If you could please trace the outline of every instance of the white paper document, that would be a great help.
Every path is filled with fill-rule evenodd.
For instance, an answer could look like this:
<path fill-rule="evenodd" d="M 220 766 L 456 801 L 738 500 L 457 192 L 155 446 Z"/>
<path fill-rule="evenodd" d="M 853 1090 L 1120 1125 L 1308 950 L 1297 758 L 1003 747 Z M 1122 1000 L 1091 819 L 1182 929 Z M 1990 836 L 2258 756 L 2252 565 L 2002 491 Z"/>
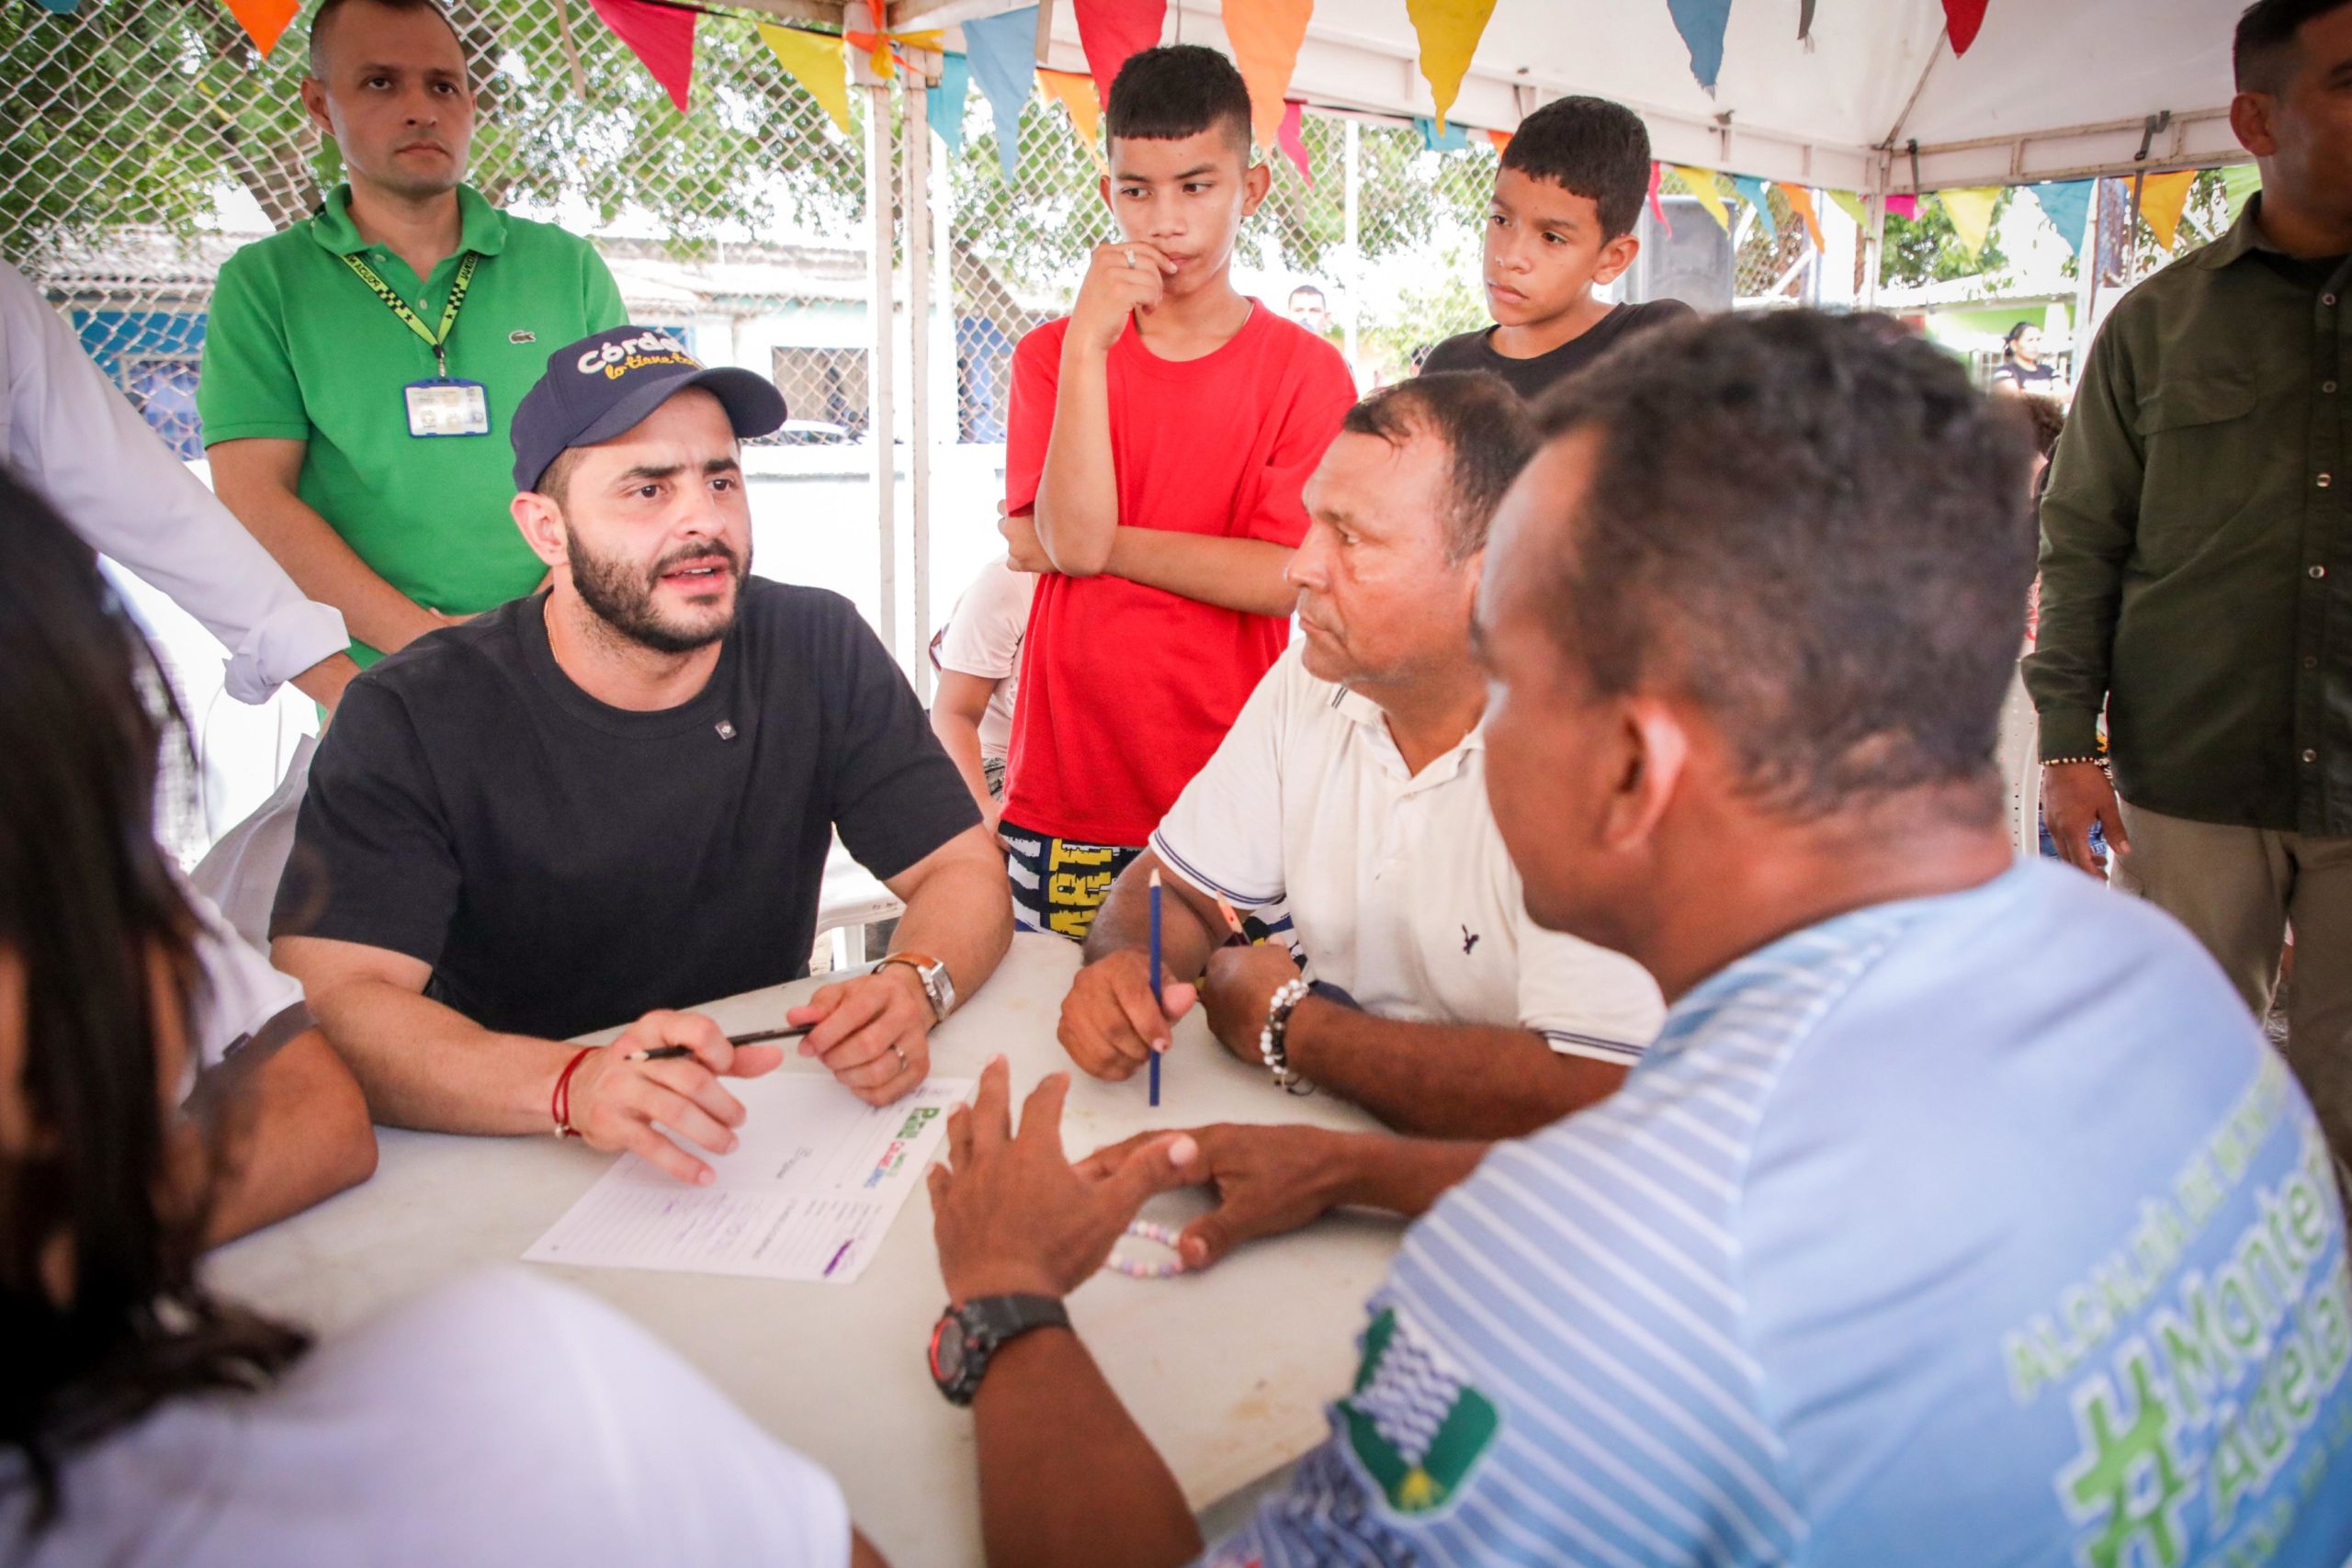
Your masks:
<path fill-rule="evenodd" d="M 729 1086 L 746 1106 L 738 1150 L 722 1157 L 695 1151 L 713 1167 L 717 1180 L 707 1187 L 687 1187 L 632 1155 L 624 1155 L 524 1256 L 528 1261 L 847 1283 L 859 1277 L 931 1162 L 951 1107 L 970 1098 L 974 1080 L 932 1079 L 889 1107 L 868 1107 L 827 1076 L 781 1074 Z"/>

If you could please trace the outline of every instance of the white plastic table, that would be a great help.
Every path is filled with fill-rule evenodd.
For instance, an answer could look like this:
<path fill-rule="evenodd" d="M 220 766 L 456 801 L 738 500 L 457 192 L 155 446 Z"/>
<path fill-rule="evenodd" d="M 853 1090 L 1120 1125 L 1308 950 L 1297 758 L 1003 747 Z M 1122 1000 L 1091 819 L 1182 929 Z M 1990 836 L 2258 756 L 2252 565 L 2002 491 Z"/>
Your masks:
<path fill-rule="evenodd" d="M 768 1430 L 832 1471 L 862 1528 L 899 1568 L 944 1568 L 981 1561 L 970 1416 L 941 1400 L 923 1365 L 929 1331 L 944 1303 L 926 1193 L 919 1187 L 864 1276 L 849 1286 L 611 1269 L 554 1269 L 550 1272 L 612 1303 L 695 1364 Z M 1320 1441 L 1323 1404 L 1343 1393 L 1353 1371 L 1362 1306 L 1397 1246 L 1401 1226 L 1375 1215 L 1338 1214 L 1288 1237 L 1243 1247 L 1202 1275 L 1141 1281 L 1105 1272 L 1078 1290 L 1069 1304 L 1080 1333 L 1199 1509 L 1253 1482 Z M 214 1255 L 209 1280 L 228 1296 L 330 1333 L 469 1269 L 516 1263 L 524 1250 L 594 1182 L 613 1158 L 558 1139 L 468 1137 L 380 1129 L 380 1168 L 370 1182 Z M 1195 1014 L 1177 1029 L 1158 1112 L 1148 1109 L 1143 1076 L 1116 1086 L 1077 1076 L 1067 1104 L 1065 1144 L 1073 1156 L 1142 1130 L 1217 1122 L 1304 1122 L 1348 1130 L 1372 1125 L 1363 1113 L 1323 1096 L 1289 1097 L 1217 1046 Z M 1016 1099 L 1067 1061 L 1053 1035 L 1061 998 L 1078 964 L 1077 948 L 1057 937 L 1018 936 L 1001 969 L 933 1037 L 933 1073 L 974 1078 L 990 1054 L 1009 1056 Z M 781 1023 L 784 1007 L 818 983 L 803 982 L 720 1002 L 706 1010 L 730 1032 Z M 1205 1205 L 1206 1196 L 1180 1191 L 1154 1200 L 1147 1213 L 1181 1221 Z M 755 1115 L 759 1081 L 736 1086 Z M 796 1055 L 783 1070 L 814 1070 Z"/>

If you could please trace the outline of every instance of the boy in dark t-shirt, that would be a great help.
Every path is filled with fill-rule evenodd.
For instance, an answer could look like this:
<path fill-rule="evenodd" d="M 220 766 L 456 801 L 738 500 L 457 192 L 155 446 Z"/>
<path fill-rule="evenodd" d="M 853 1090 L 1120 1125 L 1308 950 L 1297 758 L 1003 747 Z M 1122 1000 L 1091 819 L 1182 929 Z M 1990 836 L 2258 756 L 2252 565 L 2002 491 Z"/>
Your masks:
<path fill-rule="evenodd" d="M 1594 290 L 1622 276 L 1640 251 L 1633 231 L 1648 186 L 1651 149 L 1639 117 L 1619 104 L 1591 96 L 1570 96 L 1546 105 L 1524 119 L 1504 151 L 1497 174 L 1484 249 L 1483 281 L 1495 326 L 1448 338 L 1432 348 L 1418 369 L 1428 372 L 1484 370 L 1498 375 L 1531 401 L 1611 348 L 1643 331 L 1692 314 L 1690 306 L 1673 299 L 1622 305 L 1600 299 Z"/>
<path fill-rule="evenodd" d="M 1120 70 L 1107 105 L 1110 175 L 1102 186 L 1120 237 L 1097 247 L 1070 316 L 1035 329 L 1015 349 L 1009 419 L 1005 530 L 1012 566 L 1040 574 L 1024 648 L 1001 825 L 1018 923 L 1082 940 L 1103 894 L 1216 746 L 1285 642 L 1294 593 L 1283 570 L 1307 526 L 1300 491 L 1356 396 L 1344 361 L 1330 345 L 1234 288 L 1228 273 L 1236 231 L 1266 195 L 1268 170 L 1251 163 L 1249 93 L 1232 64 L 1211 49 L 1179 46 L 1140 51 Z"/>

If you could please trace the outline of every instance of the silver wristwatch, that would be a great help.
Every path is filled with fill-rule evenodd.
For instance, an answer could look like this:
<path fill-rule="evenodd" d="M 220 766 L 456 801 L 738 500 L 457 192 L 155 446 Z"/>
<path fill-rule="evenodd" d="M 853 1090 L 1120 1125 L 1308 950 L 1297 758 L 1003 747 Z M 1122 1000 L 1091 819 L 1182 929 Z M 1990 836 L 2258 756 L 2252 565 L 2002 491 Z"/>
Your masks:
<path fill-rule="evenodd" d="M 897 952 L 885 956 L 875 964 L 875 972 L 892 964 L 901 964 L 910 968 L 917 976 L 933 1010 L 934 1023 L 943 1021 L 955 1006 L 957 998 L 953 981 L 944 962 L 912 952 Z"/>

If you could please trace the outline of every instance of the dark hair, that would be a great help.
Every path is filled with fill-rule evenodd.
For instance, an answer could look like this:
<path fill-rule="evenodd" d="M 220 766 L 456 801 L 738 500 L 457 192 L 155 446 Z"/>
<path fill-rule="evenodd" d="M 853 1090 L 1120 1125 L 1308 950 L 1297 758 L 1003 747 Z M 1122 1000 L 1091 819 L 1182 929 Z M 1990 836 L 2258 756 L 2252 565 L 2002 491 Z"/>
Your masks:
<path fill-rule="evenodd" d="M 1289 298 L 1295 299 L 1302 294 L 1312 295 L 1319 302 L 1326 301 L 1326 296 L 1319 287 L 1311 283 L 1302 283 L 1294 287 L 1290 291 Z"/>
<path fill-rule="evenodd" d="M 303 1337 L 215 1302 L 196 1279 L 207 1201 L 164 1209 L 169 1138 L 159 1097 L 158 1029 L 186 1019 L 201 983 L 195 950 L 198 923 L 153 832 L 160 750 L 167 739 L 184 747 L 185 731 L 152 652 L 85 547 L 41 499 L 0 469 L 0 948 L 23 972 L 26 1054 L 19 1089 L 39 1142 L 31 1150 L 0 1151 L 0 1334 L 11 1368 L 0 1383 L 0 1452 L 21 1451 L 37 1497 L 29 1526 L 38 1530 L 55 1515 L 61 1459 L 177 1395 L 202 1389 L 248 1387 L 300 1352 Z M 55 1300 L 43 1271 L 43 1257 L 62 1236 L 70 1248 L 70 1299 Z M 217 1130 L 210 1154 L 217 1172 L 222 1153 Z"/>
<path fill-rule="evenodd" d="M 1521 399 L 1498 378 L 1486 371 L 1433 373 L 1397 382 L 1373 392 L 1346 412 L 1342 430 L 1375 437 L 1400 447 L 1417 434 L 1429 434 L 1442 443 L 1449 455 L 1445 525 L 1447 558 L 1459 563 L 1486 547 L 1490 523 L 1505 493 L 1539 445 L 1535 422 Z"/>
<path fill-rule="evenodd" d="M 328 24 L 341 11 L 360 0 L 321 0 L 309 23 L 307 48 L 308 73 L 315 78 L 322 76 L 324 41 L 330 31 Z M 367 4 L 399 12 L 428 12 L 439 18 L 458 42 L 461 53 L 465 52 L 464 38 L 447 13 L 435 0 L 363 0 Z"/>
<path fill-rule="evenodd" d="M 1499 165 L 1553 184 L 1596 202 L 1605 241 L 1633 231 L 1648 189 L 1651 158 L 1649 140 L 1643 121 L 1625 106 L 1594 96 L 1567 96 L 1544 105 L 1522 120 L 1502 152 Z"/>
<path fill-rule="evenodd" d="M 1237 68 L 1224 54 L 1204 46 L 1178 44 L 1139 51 L 1124 63 L 1113 82 L 1104 118 L 1107 140 L 1114 143 L 1121 139 L 1182 140 L 1222 126 L 1238 146 L 1245 165 L 1250 162 L 1252 138 L 1251 109 L 1247 87 Z"/>
<path fill-rule="evenodd" d="M 2003 339 L 2005 358 L 2014 357 L 2015 346 L 2019 339 L 2029 331 L 2036 330 L 2033 322 L 2020 320 L 2005 333 Z"/>
<path fill-rule="evenodd" d="M 2238 92 L 2281 92 L 2291 75 L 2295 37 L 2303 24 L 2335 11 L 2352 0 L 2256 0 L 2243 12 L 2236 26 L 2233 45 L 2233 85 Z"/>
<path fill-rule="evenodd" d="M 1552 635 L 1603 695 L 1664 685 L 1713 716 L 1752 796 L 1795 818 L 1819 818 L 1861 798 L 1943 783 L 1983 782 L 1990 812 L 1997 716 L 2018 657 L 2036 541 L 2025 494 L 2025 439 L 1943 352 L 1871 318 L 1795 310 L 1702 319 L 1657 331 L 1560 384 L 1536 410 L 1544 438 L 1592 441 L 1589 484 L 1545 566 Z"/>
<path fill-rule="evenodd" d="M 2017 410 L 2015 416 L 2023 422 L 2039 454 L 2045 458 L 2051 456 L 2065 423 L 2067 412 L 2065 404 L 2056 397 L 2044 393 L 2019 392 L 1998 400 L 2003 410 Z"/>

